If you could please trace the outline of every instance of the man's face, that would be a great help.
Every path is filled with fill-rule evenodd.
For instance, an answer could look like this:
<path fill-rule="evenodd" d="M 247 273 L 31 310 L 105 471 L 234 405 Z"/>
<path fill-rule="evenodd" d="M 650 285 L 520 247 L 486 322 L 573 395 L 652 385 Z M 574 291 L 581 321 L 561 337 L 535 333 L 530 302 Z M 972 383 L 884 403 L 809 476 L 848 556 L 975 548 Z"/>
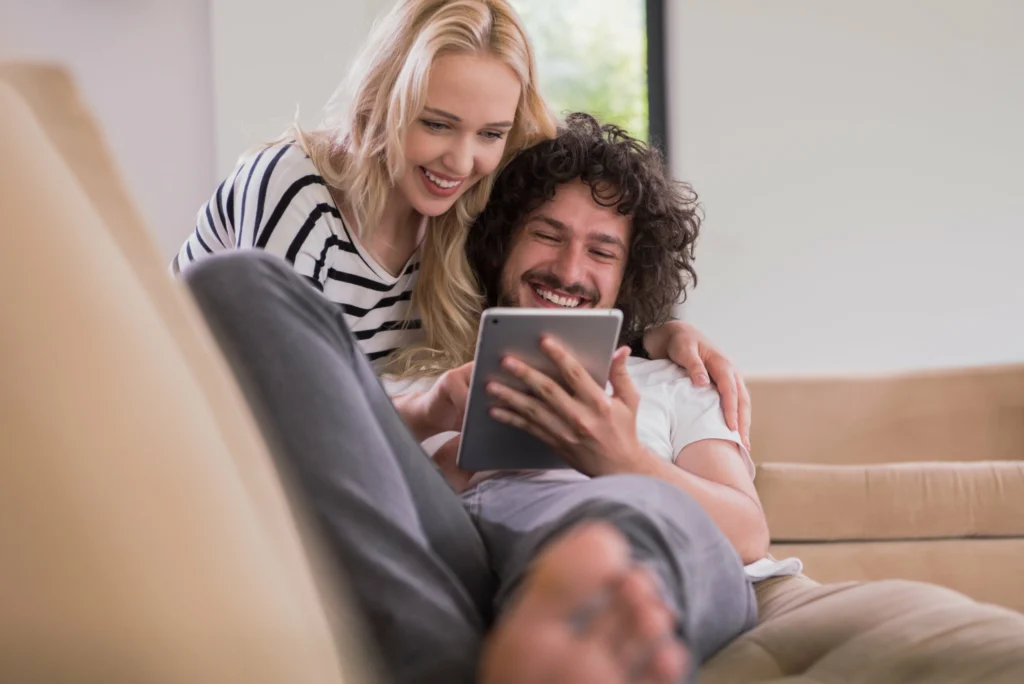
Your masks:
<path fill-rule="evenodd" d="M 618 214 L 614 207 L 603 207 L 593 200 L 591 187 L 578 180 L 558 187 L 554 198 L 529 214 L 513 239 L 513 244 L 502 271 L 501 290 L 498 302 L 500 306 L 571 308 L 612 308 L 616 302 L 628 254 L 631 226 L 629 217 Z"/>

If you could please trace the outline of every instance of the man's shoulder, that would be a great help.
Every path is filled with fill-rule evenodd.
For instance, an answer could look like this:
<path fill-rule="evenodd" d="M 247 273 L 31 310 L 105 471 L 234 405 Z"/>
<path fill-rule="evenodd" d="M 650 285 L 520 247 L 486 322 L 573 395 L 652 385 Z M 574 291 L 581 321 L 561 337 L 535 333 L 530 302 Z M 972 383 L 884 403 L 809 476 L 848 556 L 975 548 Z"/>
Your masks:
<path fill-rule="evenodd" d="M 698 387 L 694 385 L 686 371 L 669 359 L 648 360 L 630 357 L 627 367 L 631 378 L 642 396 L 651 398 L 657 396 L 674 403 L 685 402 L 696 402 L 705 403 L 719 400 L 717 389 L 712 385 Z"/>
<path fill-rule="evenodd" d="M 631 378 L 638 389 L 662 388 L 674 386 L 678 384 L 685 384 L 692 385 L 686 372 L 672 361 L 667 359 L 652 360 L 635 357 L 629 357 L 627 365 L 627 369 Z"/>

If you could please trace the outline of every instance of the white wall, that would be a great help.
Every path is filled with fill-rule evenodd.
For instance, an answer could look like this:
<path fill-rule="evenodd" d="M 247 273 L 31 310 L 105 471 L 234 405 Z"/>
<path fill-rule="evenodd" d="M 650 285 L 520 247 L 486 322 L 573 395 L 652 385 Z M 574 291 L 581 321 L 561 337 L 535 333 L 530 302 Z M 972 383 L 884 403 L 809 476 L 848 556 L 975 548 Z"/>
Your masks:
<path fill-rule="evenodd" d="M 30 59 L 55 61 L 70 67 L 88 103 L 102 125 L 121 170 L 142 213 L 155 232 L 160 249 L 169 257 L 179 246 L 203 200 L 209 196 L 213 181 L 213 129 L 209 47 L 209 0 L 144 1 L 110 0 L 0 0 L 0 59 Z"/>
<path fill-rule="evenodd" d="M 807 0 L 669 0 L 671 157 L 676 175 L 693 182 L 706 207 L 707 219 L 697 254 L 701 281 L 684 312 L 748 372 L 866 371 L 1024 360 L 1024 30 L 1024 3 L 1014 0 L 864 0 L 844 3 Z"/>
<path fill-rule="evenodd" d="M 293 120 L 298 106 L 302 125 L 311 127 L 319 121 L 322 108 L 343 78 L 376 18 L 394 4 L 392 0 L 219 0 L 210 0 L 212 4 L 213 66 L 215 90 L 215 121 L 217 144 L 216 168 L 219 176 L 227 174 L 242 153 L 250 147 L 278 137 Z"/>

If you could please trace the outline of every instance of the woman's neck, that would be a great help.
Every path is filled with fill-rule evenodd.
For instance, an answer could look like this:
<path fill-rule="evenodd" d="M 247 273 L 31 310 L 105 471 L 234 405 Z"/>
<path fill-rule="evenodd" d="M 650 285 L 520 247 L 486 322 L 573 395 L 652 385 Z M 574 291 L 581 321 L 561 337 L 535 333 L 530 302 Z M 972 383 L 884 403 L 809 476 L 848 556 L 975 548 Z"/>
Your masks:
<path fill-rule="evenodd" d="M 392 190 L 376 229 L 372 233 L 372 237 L 366 247 L 382 267 L 396 277 L 419 246 L 422 239 L 423 218 L 397 191 Z"/>
<path fill-rule="evenodd" d="M 384 208 L 384 212 L 368 240 L 363 240 L 363 246 L 373 257 L 375 261 L 392 275 L 396 277 L 422 242 L 424 222 L 422 215 L 416 211 L 393 190 Z M 355 217 L 340 192 L 332 188 L 331 193 L 347 221 L 354 224 Z M 357 233 L 362 235 L 363 231 L 360 226 Z"/>

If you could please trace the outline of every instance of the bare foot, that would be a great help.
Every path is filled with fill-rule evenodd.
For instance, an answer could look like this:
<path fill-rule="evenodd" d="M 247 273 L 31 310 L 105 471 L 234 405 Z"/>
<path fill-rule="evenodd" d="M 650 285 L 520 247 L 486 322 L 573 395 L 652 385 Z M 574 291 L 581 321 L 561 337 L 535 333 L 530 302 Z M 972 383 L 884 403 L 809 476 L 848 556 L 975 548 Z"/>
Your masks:
<path fill-rule="evenodd" d="M 484 684 L 577 684 L 624 684 L 628 682 L 681 682 L 689 663 L 686 650 L 673 634 L 673 617 L 658 594 L 653 576 L 643 568 L 631 565 L 628 544 L 617 530 L 604 524 L 592 523 L 581 525 L 550 544 L 535 561 L 514 602 L 489 635 L 481 660 L 480 681 Z"/>

